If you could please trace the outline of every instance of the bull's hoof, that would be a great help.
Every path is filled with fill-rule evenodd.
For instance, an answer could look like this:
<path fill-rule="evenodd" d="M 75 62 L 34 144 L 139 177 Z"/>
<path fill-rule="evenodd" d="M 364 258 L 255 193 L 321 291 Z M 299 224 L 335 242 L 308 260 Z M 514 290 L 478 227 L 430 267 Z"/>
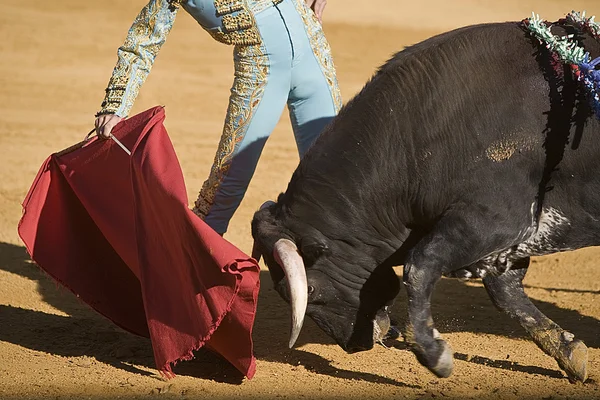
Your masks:
<path fill-rule="evenodd" d="M 445 341 L 440 339 L 436 339 L 436 341 L 441 348 L 441 353 L 438 359 L 436 365 L 429 369 L 438 377 L 441 378 L 445 378 L 450 376 L 453 370 L 453 352 L 450 347 Z"/>
<path fill-rule="evenodd" d="M 588 350 L 586 345 L 580 340 L 573 340 L 573 335 L 565 331 L 561 336 L 561 344 L 556 359 L 561 369 L 565 371 L 569 379 L 572 383 L 579 382 L 585 382 L 588 377 L 587 371 L 588 357 Z"/>
<path fill-rule="evenodd" d="M 411 344 L 412 349 L 419 362 L 430 370 L 434 374 L 438 377 L 445 378 L 451 375 L 453 368 L 453 353 L 449 345 L 443 339 L 436 339 L 429 345 L 428 350 L 424 352 L 425 348 L 415 344 Z"/>

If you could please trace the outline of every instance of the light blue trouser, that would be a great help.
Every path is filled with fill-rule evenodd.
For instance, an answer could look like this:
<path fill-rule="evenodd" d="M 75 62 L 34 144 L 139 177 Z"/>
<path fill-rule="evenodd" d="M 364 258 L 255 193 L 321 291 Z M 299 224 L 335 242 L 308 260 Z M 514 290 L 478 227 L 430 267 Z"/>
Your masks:
<path fill-rule="evenodd" d="M 299 154 L 301 158 L 325 126 L 336 114 L 342 104 L 329 47 L 318 21 L 302 0 L 285 0 L 279 4 L 265 9 L 254 16 L 263 44 L 248 46 L 236 46 L 234 52 L 235 76 L 223 133 L 209 179 L 204 184 L 194 209 L 216 232 L 222 234 L 226 232 L 229 222 L 242 200 L 253 175 L 264 145 L 277 123 L 284 108 L 287 103 Z"/>

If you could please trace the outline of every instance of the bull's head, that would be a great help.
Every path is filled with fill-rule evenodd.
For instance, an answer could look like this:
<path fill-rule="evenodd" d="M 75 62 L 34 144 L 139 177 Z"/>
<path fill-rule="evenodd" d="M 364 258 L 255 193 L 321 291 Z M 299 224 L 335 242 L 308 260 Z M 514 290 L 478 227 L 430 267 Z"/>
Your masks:
<path fill-rule="evenodd" d="M 293 346 L 301 330 L 305 315 L 309 316 L 346 351 L 353 352 L 369 349 L 387 333 L 390 324 L 387 309 L 399 290 L 399 281 L 392 268 L 379 268 L 375 265 L 370 269 L 364 266 L 373 264 L 371 259 L 358 249 L 338 241 L 331 240 L 310 227 L 285 213 L 280 206 L 272 202 L 267 202 L 256 212 L 252 224 L 254 241 L 253 257 L 258 260 L 262 255 L 268 267 L 276 289 L 280 296 L 290 304 L 292 309 L 292 327 L 289 346 Z M 302 226 L 307 229 L 293 229 Z"/>

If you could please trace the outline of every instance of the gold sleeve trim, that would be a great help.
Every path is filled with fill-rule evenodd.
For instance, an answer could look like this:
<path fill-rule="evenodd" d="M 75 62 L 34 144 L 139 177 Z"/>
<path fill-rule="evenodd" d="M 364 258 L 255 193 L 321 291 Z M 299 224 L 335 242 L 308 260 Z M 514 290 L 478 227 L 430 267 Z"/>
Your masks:
<path fill-rule="evenodd" d="M 129 30 L 124 43 L 118 50 L 118 60 L 108 84 L 105 97 L 98 115 L 107 114 L 116 114 L 122 117 L 126 117 L 130 111 L 142 85 L 150 72 L 158 53 L 173 25 L 177 10 L 172 8 L 178 0 L 150 0 L 137 16 Z"/>

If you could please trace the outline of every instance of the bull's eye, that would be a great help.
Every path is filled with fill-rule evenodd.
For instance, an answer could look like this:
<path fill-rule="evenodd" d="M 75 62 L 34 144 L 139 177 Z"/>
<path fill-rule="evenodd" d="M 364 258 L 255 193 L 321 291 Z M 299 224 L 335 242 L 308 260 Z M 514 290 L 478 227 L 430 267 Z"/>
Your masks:
<path fill-rule="evenodd" d="M 314 286 L 310 285 L 308 287 L 308 294 L 309 296 L 313 294 L 315 290 Z"/>

